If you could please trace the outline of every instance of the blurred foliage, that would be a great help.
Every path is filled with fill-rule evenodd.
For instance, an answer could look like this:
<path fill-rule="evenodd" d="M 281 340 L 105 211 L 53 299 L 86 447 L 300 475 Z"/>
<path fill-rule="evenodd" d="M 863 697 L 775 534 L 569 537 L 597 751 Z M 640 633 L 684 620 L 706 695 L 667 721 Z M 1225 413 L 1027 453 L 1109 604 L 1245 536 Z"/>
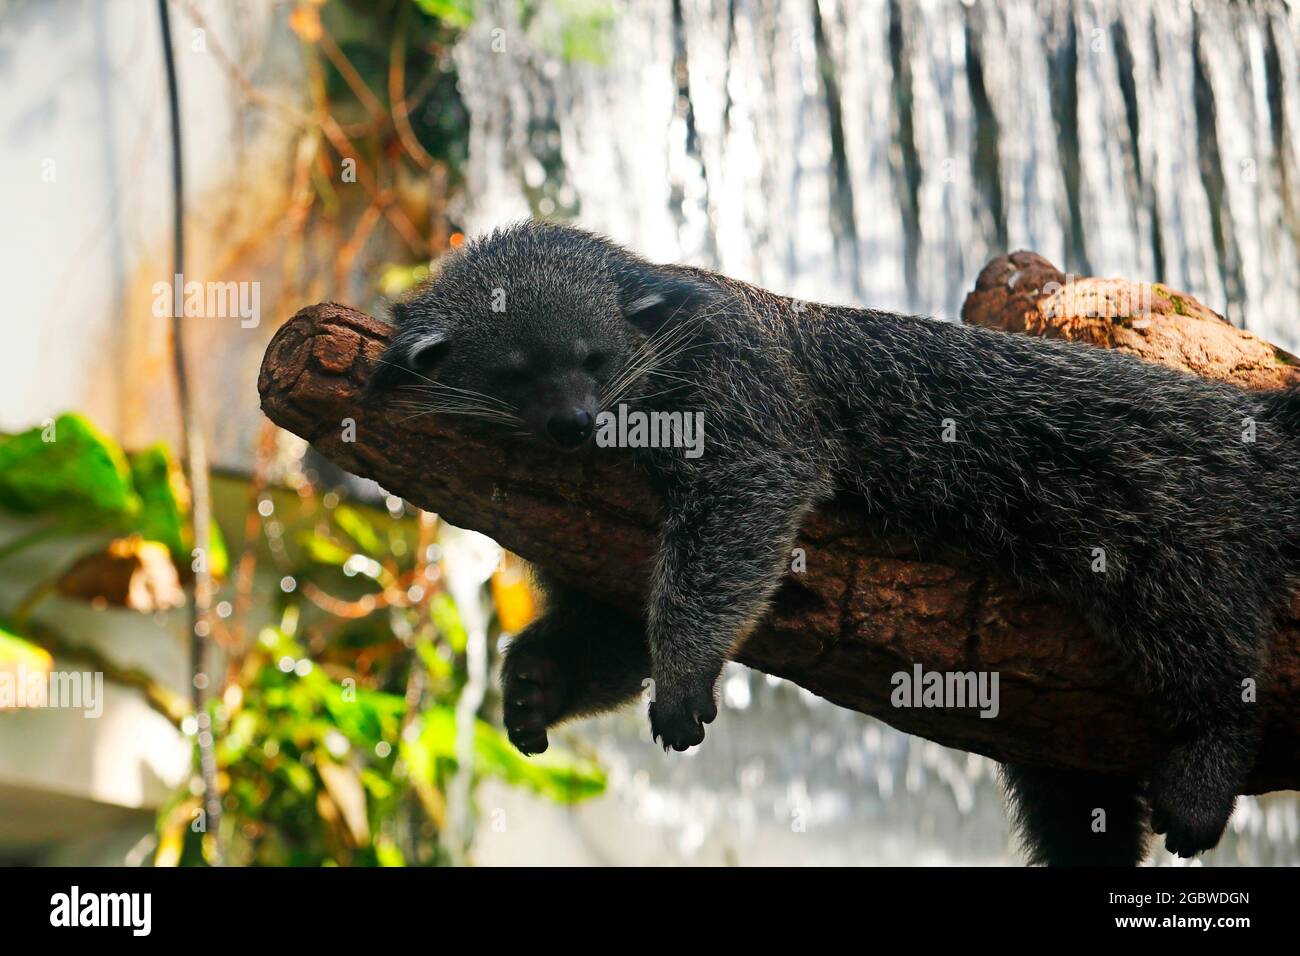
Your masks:
<path fill-rule="evenodd" d="M 193 550 L 193 537 L 186 519 L 189 507 L 189 495 L 182 472 L 166 447 L 161 443 L 127 456 L 134 488 L 143 506 L 132 530 L 146 539 L 159 542 L 167 547 L 182 570 Z M 225 542 L 218 525 L 213 523 L 210 535 L 210 565 L 213 576 L 219 579 L 226 576 L 229 561 Z"/>
<path fill-rule="evenodd" d="M 132 486 L 129 466 L 120 449 L 80 415 L 66 414 L 0 442 L 0 507 L 23 515 L 55 515 L 61 519 L 95 527 L 131 521 L 141 510 L 140 500 Z"/>
<path fill-rule="evenodd" d="M 442 863 L 451 858 L 443 841 L 449 780 L 457 769 L 455 704 L 466 687 L 466 631 L 452 598 L 441 588 L 437 560 L 422 552 L 431 545 L 415 521 L 392 522 L 318 494 L 304 483 L 297 518 L 258 516 L 278 575 L 292 586 L 273 595 L 280 620 L 262 632 L 215 716 L 221 741 L 252 736 L 262 747 L 219 746 L 218 759 L 226 788 L 223 842 L 236 862 Z M 453 45 L 483 9 L 478 0 L 331 0 L 290 21 L 305 48 L 316 111 L 327 111 L 347 139 L 328 135 L 310 155 L 329 149 L 336 161 L 356 157 L 359 180 L 379 187 L 346 248 L 353 256 L 369 221 L 388 222 L 413 256 L 372 269 L 374 291 L 392 298 L 429 278 L 432 260 L 464 238 L 447 214 L 449 196 L 461 187 L 468 154 L 469 117 L 459 91 Z M 540 758 L 522 759 L 496 728 L 479 721 L 473 732 L 474 771 L 567 802 L 601 791 L 604 778 L 594 766 L 553 749 Z M 607 2 L 516 0 L 515 20 L 526 35 L 503 37 L 560 56 L 599 62 L 612 8 Z M 534 614 L 531 592 L 515 566 L 492 578 L 491 598 L 502 627 L 513 632 Z M 201 815 L 197 800 L 186 797 L 166 819 L 164 845 L 176 847 L 176 860 L 195 860 L 201 850 L 194 828 Z M 338 204 L 333 166 L 312 176 L 314 203 L 326 214 Z M 269 815 L 263 795 L 273 790 L 282 803 Z M 276 786 L 276 774 L 293 774 L 295 786 Z M 302 661 L 311 661 L 307 676 L 297 673 Z"/>
<path fill-rule="evenodd" d="M 223 813 L 221 839 L 228 862 L 246 865 L 435 865 L 466 860 L 457 841 L 447 841 L 449 783 L 459 768 L 456 706 L 466 685 L 467 632 L 455 603 L 445 589 L 436 520 L 398 505 L 400 516 L 345 503 L 334 493 L 321 495 L 301 469 L 291 474 L 292 503 L 279 509 L 263 487 L 248 501 L 248 519 L 264 542 L 247 541 L 223 613 L 217 615 L 215 639 L 225 650 L 226 674 L 209 703 Z M 54 594 L 120 608 L 141 606 L 108 593 L 120 584 L 93 574 L 100 562 L 156 549 L 162 563 L 175 562 L 173 581 L 182 580 L 189 561 L 188 490 L 172 456 L 162 444 L 129 455 L 80 415 L 67 415 L 0 442 L 0 508 L 68 535 L 122 535 L 79 555 L 0 619 L 0 670 L 48 671 L 52 654 L 79 654 L 47 621 L 28 622 L 38 604 Z M 474 717 L 472 781 L 491 777 L 564 803 L 584 799 L 603 790 L 604 776 L 594 763 L 556 749 L 539 758 L 522 758 L 497 727 Z M 196 747 L 194 781 L 159 814 L 157 864 L 202 864 L 208 853 Z M 514 562 L 492 579 L 492 607 L 511 630 L 525 626 L 534 613 L 531 592 Z M 197 725 L 181 701 L 138 671 L 123 671 L 99 656 L 92 663 L 110 679 L 141 689 L 151 704 L 193 736 Z M 31 535 L 1 546 L 11 556 L 45 538 Z M 253 575 L 256 563 L 270 558 L 270 574 Z M 143 562 L 140 575 L 159 573 Z"/>
<path fill-rule="evenodd" d="M 25 639 L 0 627 L 0 671 L 18 672 L 20 668 L 30 672 L 48 672 L 52 664 L 52 659 L 48 652 Z"/>
<path fill-rule="evenodd" d="M 161 444 L 129 456 L 81 415 L 68 413 L 16 435 L 0 439 L 0 509 L 45 521 L 40 539 L 58 534 L 103 531 L 121 535 L 136 534 L 166 546 L 183 577 L 190 563 L 194 539 L 187 526 L 188 498 L 180 468 Z M 214 526 L 211 560 L 214 575 L 221 578 L 227 572 L 227 553 L 218 528 Z M 0 543 L 0 553 L 7 557 L 12 550 Z"/>
<path fill-rule="evenodd" d="M 452 862 L 438 836 L 446 826 L 446 787 L 457 768 L 455 718 L 452 706 L 453 668 L 448 668 L 436 691 L 412 711 L 404 695 L 362 687 L 355 676 L 328 676 L 284 630 L 273 627 L 263 630 L 256 651 L 246 658 L 219 724 L 217 756 L 224 802 L 227 853 L 232 862 L 244 865 L 428 865 Z M 541 763 L 520 757 L 497 729 L 478 719 L 475 729 L 475 772 L 481 776 L 493 776 L 556 800 L 573 801 L 601 792 L 604 777 L 591 763 L 561 756 Z M 197 799 L 185 793 L 160 815 L 160 863 L 201 863 L 202 812 Z"/>
<path fill-rule="evenodd" d="M 12 631 L 5 634 L 6 656 L 17 660 L 22 644 L 31 645 L 25 653 L 43 655 L 25 633 L 26 619 L 37 604 L 60 590 L 101 604 L 129 605 L 128 596 L 179 590 L 180 581 L 189 577 L 193 537 L 187 522 L 188 499 L 179 468 L 162 445 L 130 457 L 111 439 L 80 414 L 67 413 L 16 435 L 0 437 L 0 510 L 34 522 L 34 530 L 0 544 L 0 562 L 14 562 L 19 554 L 54 538 L 92 535 L 92 542 L 54 575 L 38 582 L 19 604 L 0 616 Z M 227 571 L 226 550 L 214 524 L 211 563 L 215 576 L 222 577 Z M 171 557 L 168 579 L 158 580 L 158 562 L 146 562 L 138 557 L 151 555 L 150 544 Z M 77 588 L 61 587 L 76 570 Z"/>
<path fill-rule="evenodd" d="M 413 0 L 416 6 L 430 16 L 441 20 L 450 25 L 461 28 L 468 27 L 474 19 L 476 0 Z"/>
<path fill-rule="evenodd" d="M 375 513 L 319 493 L 303 475 L 292 507 L 277 507 L 263 496 L 256 511 L 269 542 L 280 586 L 255 602 L 274 607 L 280 623 L 262 628 L 255 644 L 239 664 L 213 714 L 218 732 L 217 760 L 224 796 L 223 843 L 232 862 L 283 865 L 435 865 L 454 861 L 442 836 L 448 827 L 448 785 L 458 768 L 455 706 L 466 686 L 466 630 L 454 602 L 443 588 L 442 554 L 432 517 Z M 493 777 L 558 801 L 572 802 L 601 792 L 605 777 L 593 763 L 558 751 L 539 760 L 522 758 L 497 728 L 476 717 L 473 735 L 474 778 Z M 161 816 L 162 862 L 198 862 L 202 853 L 203 812 L 195 799 L 185 794 Z M 516 603 L 506 613 L 525 623 Z"/>

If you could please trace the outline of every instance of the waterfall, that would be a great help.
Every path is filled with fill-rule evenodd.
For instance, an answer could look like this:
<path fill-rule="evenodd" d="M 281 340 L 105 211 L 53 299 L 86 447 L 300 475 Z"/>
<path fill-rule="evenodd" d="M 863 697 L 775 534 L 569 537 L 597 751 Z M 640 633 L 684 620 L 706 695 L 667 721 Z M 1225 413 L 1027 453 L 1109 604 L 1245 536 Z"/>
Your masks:
<path fill-rule="evenodd" d="M 462 219 L 472 231 L 528 215 L 569 216 L 652 257 L 706 266 L 793 295 L 954 317 L 983 262 L 1004 251 L 1030 247 L 1069 272 L 1161 280 L 1288 348 L 1300 345 L 1300 55 L 1300 8 L 1274 3 L 1155 0 L 625 0 L 609 24 L 601 63 L 560 58 L 549 6 L 521 25 L 517 3 L 489 0 L 456 51 L 461 89 L 472 116 L 468 190 Z"/>

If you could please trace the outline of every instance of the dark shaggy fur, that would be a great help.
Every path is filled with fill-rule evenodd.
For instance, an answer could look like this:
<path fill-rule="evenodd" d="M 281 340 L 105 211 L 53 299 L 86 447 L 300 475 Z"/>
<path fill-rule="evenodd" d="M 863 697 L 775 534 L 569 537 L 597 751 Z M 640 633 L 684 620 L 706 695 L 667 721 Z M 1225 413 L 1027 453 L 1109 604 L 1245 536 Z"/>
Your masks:
<path fill-rule="evenodd" d="M 1134 863 L 1143 856 L 1148 819 L 1172 852 L 1187 856 L 1216 845 L 1253 756 L 1257 705 L 1243 702 L 1242 681 L 1259 678 L 1278 603 L 1300 571 L 1299 401 L 1294 395 L 1249 393 L 1099 349 L 870 310 L 801 303 L 709 272 L 649 263 L 603 239 L 564 226 L 528 223 L 493 233 L 452 255 L 429 286 L 396 310 L 399 329 L 375 388 L 407 384 L 421 409 L 482 417 L 571 447 L 589 437 L 588 418 L 621 402 L 640 410 L 703 412 L 705 454 L 692 460 L 679 448 L 642 450 L 636 457 L 662 489 L 667 509 L 644 624 L 578 595 L 553 591 L 551 611 L 511 645 L 503 672 L 507 728 L 527 753 L 545 749 L 547 725 L 631 700 L 652 676 L 651 728 L 664 745 L 682 750 L 699 743 L 716 712 L 715 683 L 723 664 L 762 616 L 788 565 L 796 532 L 809 508 L 838 493 L 858 497 L 884 532 L 963 551 L 1073 605 L 1124 655 L 1134 681 L 1161 700 L 1176 736 L 1172 749 L 1143 782 L 1028 767 L 1008 768 L 1005 774 L 1033 860 L 1052 863 Z M 1107 811 L 1104 831 L 1093 826 L 1096 809 Z"/>

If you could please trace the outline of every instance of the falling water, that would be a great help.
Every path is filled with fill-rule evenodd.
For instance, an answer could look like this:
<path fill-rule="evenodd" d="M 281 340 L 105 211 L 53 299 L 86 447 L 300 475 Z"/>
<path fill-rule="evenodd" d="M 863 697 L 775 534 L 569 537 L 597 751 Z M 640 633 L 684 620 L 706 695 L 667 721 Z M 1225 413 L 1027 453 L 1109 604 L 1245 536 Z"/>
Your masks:
<path fill-rule="evenodd" d="M 525 28 L 514 19 L 515 3 L 489 4 L 456 55 L 473 121 L 467 222 L 474 228 L 529 214 L 570 215 L 654 257 L 694 262 L 797 295 L 861 302 L 954 317 L 981 264 L 1007 249 L 1033 248 L 1070 272 L 1155 279 L 1189 292 L 1236 321 L 1294 348 L 1300 303 L 1300 13 L 1283 5 L 1169 0 L 1006 0 L 962 3 L 950 0 L 649 0 L 620 7 L 601 64 L 563 62 L 537 40 L 558 28 L 534 21 Z"/>
<path fill-rule="evenodd" d="M 1068 272 L 1164 281 L 1292 351 L 1300 346 L 1300 8 L 1267 3 L 1158 0 L 649 0 L 619 4 L 600 63 L 564 61 L 554 53 L 560 26 L 548 4 L 526 26 L 517 20 L 518 3 L 490 1 L 456 51 L 462 92 L 472 117 L 468 194 L 462 218 L 472 232 L 526 215 L 569 216 L 654 258 L 706 266 L 802 298 L 862 303 L 953 318 L 982 265 L 993 255 L 1024 247 L 1041 253 Z M 847 795 L 859 763 L 872 792 L 887 796 L 927 775 L 950 797 L 947 811 L 925 810 L 931 842 L 965 845 L 947 859 L 992 859 L 1005 851 L 969 841 L 971 814 L 997 798 L 987 763 L 896 735 L 869 736 L 864 717 L 814 708 L 780 726 L 782 734 L 834 741 L 835 759 L 786 769 L 806 790 Z M 1217 860 L 1281 861 L 1259 838 L 1295 843 L 1298 819 L 1294 800 L 1246 801 Z M 781 795 L 745 793 L 746 754 L 777 736 L 772 722 L 746 746 L 709 739 L 736 752 L 719 763 L 740 806 L 785 806 Z M 641 758 L 642 742 L 622 739 L 614 760 L 634 782 L 675 773 Z M 876 835 L 906 828 L 847 798 L 838 818 Z M 673 799 L 665 786 L 642 809 Z M 781 749 L 766 749 L 769 770 Z"/>

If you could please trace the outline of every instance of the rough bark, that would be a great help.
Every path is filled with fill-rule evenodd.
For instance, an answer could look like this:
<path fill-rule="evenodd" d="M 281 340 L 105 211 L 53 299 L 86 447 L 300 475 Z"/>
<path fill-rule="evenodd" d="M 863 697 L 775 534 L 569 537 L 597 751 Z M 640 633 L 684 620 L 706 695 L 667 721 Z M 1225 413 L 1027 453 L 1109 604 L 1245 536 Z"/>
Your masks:
<path fill-rule="evenodd" d="M 807 570 L 788 578 L 768 619 L 743 648 L 738 660 L 756 669 L 786 678 L 842 706 L 878 717 L 901 730 L 995 758 L 1103 771 L 1141 771 L 1159 750 L 1162 731 L 1153 701 L 1128 683 L 1114 656 L 1070 610 L 950 556 L 918 555 L 906 544 L 874 537 L 858 507 L 845 500 L 820 509 L 802 529 Z M 387 324 L 344 306 L 323 303 L 303 310 L 280 329 L 267 349 L 259 382 L 263 410 L 275 423 L 305 438 L 331 460 L 459 526 L 476 529 L 562 578 L 629 609 L 640 605 L 657 522 L 655 496 L 620 453 L 567 457 L 435 416 L 410 419 L 382 401 L 365 406 L 358 395 L 388 336 Z M 1290 356 L 1226 323 L 1190 298 L 1155 287 L 1150 310 L 1101 320 L 1061 310 L 1061 303 L 1097 302 L 1095 294 L 1050 302 L 1064 278 L 1051 264 L 1028 252 L 990 262 L 962 310 L 965 321 L 1006 329 L 1083 339 L 1252 387 L 1274 387 L 1297 378 Z M 1300 775 L 1300 603 L 1296 600 L 1275 642 L 1270 681 L 1259 691 L 1267 728 L 1247 792 L 1296 787 Z M 897 709 L 891 706 L 892 675 L 920 664 L 927 670 L 998 672 L 1001 711 L 995 719 L 980 718 L 976 709 Z M 355 441 L 344 441 L 346 419 L 356 420 Z"/>
<path fill-rule="evenodd" d="M 1234 325 L 1190 296 L 1159 284 L 1117 279 L 1066 276 L 1045 259 L 1032 252 L 1021 251 L 992 260 L 981 273 L 961 312 L 964 322 L 1010 331 L 1083 342 L 1122 351 L 1191 373 L 1229 381 L 1244 388 L 1269 389 L 1300 384 L 1300 359 Z"/>

